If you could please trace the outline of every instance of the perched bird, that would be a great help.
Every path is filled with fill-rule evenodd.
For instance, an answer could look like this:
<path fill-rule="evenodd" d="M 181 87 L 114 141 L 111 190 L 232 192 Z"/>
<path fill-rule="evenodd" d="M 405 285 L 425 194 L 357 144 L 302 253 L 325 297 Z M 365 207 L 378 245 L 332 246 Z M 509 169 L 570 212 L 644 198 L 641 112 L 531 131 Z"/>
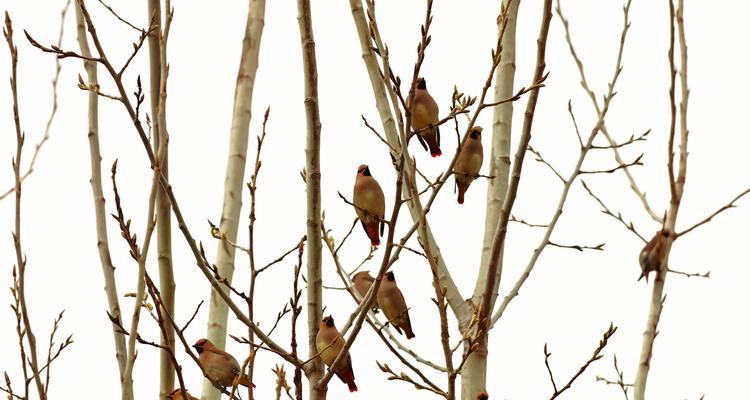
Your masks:
<path fill-rule="evenodd" d="M 441 155 L 440 144 L 440 133 L 437 124 L 439 122 L 438 109 L 438 105 L 427 90 L 425 79 L 420 77 L 418 79 L 412 102 L 407 105 L 411 112 L 411 127 L 418 133 L 417 137 L 419 141 L 425 149 L 430 151 L 432 157 L 437 157 Z"/>
<path fill-rule="evenodd" d="M 480 391 L 477 396 L 477 400 L 488 400 L 489 398 L 489 394 L 485 391 Z"/>
<path fill-rule="evenodd" d="M 670 231 L 665 228 L 656 233 L 653 238 L 649 241 L 641 251 L 639 255 L 639 262 L 642 270 L 642 274 L 637 281 L 645 277 L 648 283 L 648 274 L 652 271 L 658 271 L 662 268 L 662 263 L 666 249 L 666 242 L 670 235 Z"/>
<path fill-rule="evenodd" d="M 415 337 L 411 325 L 407 306 L 402 293 L 396 284 L 395 277 L 393 272 L 388 272 L 379 289 L 377 295 L 377 299 L 378 305 L 390 322 L 401 335 L 402 331 L 408 339 Z"/>
<path fill-rule="evenodd" d="M 199 361 L 205 372 L 211 379 L 220 385 L 225 387 L 232 386 L 240 373 L 240 366 L 235 358 L 231 355 L 222 350 L 215 347 L 212 342 L 205 338 L 197 341 L 193 346 L 199 354 Z M 247 387 L 256 387 L 245 374 L 239 377 L 238 384 Z"/>
<path fill-rule="evenodd" d="M 478 126 L 474 126 L 460 151 L 454 167 L 454 176 L 458 192 L 458 203 L 463 204 L 464 200 L 464 196 L 469 186 L 475 179 L 481 168 L 483 161 L 483 147 L 481 141 L 482 128 Z"/>
<path fill-rule="evenodd" d="M 385 214 L 385 200 L 383 192 L 379 184 L 372 176 L 369 168 L 365 163 L 358 167 L 353 193 L 353 203 L 355 206 L 356 213 L 367 235 L 371 241 L 371 245 L 375 247 L 380 245 L 380 236 L 382 235 L 384 227 L 383 219 Z"/>
<path fill-rule="evenodd" d="M 199 400 L 189 394 L 190 393 L 184 392 L 179 388 L 174 390 L 169 394 L 168 393 L 167 398 L 171 400 Z"/>
<path fill-rule="evenodd" d="M 355 274 L 352 279 L 354 284 L 355 288 L 361 297 L 364 298 L 372 284 L 375 278 L 370 275 L 369 271 L 360 271 Z"/>
<path fill-rule="evenodd" d="M 345 341 L 343 337 L 336 328 L 332 316 L 328 316 L 322 319 L 316 338 L 316 346 L 322 360 L 330 367 L 343 348 Z M 358 390 L 354 380 L 351 358 L 348 353 L 346 359 L 337 366 L 334 372 L 343 382 L 347 384 L 350 392 L 354 392 Z"/>

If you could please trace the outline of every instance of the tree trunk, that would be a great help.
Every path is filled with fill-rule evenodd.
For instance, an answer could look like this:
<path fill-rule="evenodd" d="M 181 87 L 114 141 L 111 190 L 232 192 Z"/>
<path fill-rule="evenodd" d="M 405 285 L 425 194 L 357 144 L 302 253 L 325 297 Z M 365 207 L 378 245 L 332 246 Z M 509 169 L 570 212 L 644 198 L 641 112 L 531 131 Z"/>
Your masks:
<path fill-rule="evenodd" d="M 163 40 L 161 9 L 160 0 L 148 0 L 147 18 L 154 18 L 155 28 L 148 38 L 150 78 L 151 115 L 154 122 L 152 134 L 154 154 L 164 154 L 164 158 L 158 162 L 162 174 L 168 179 L 168 138 L 165 107 L 166 103 L 166 91 L 162 89 L 162 85 L 166 86 L 166 44 Z M 175 316 L 175 286 L 172 262 L 171 225 L 171 213 L 170 204 L 165 192 L 161 188 L 156 192 L 157 248 L 160 290 L 164 309 L 170 315 Z M 160 384 L 159 394 L 162 399 L 174 389 L 175 370 L 169 355 L 165 350 L 160 353 Z M 161 345 L 174 349 L 175 345 L 174 329 L 169 321 L 165 320 L 166 337 L 162 337 Z"/>
<path fill-rule="evenodd" d="M 105 211 L 105 200 L 102 187 L 101 168 L 101 159 L 98 130 L 98 94 L 88 91 L 88 135 L 91 171 L 90 181 L 92 188 L 96 226 L 97 246 L 104 279 L 104 289 L 108 304 L 108 311 L 111 317 L 121 322 L 121 313 L 116 282 L 114 273 L 115 269 L 110 255 L 106 222 L 108 217 Z M 124 384 L 123 379 L 125 367 L 126 348 L 124 336 L 113 323 L 112 325 L 113 335 L 120 380 L 121 384 Z M 77 31 L 77 38 L 82 56 L 92 57 L 86 34 L 85 23 L 80 6 L 75 3 Z M 98 86 L 97 71 L 97 64 L 92 61 L 84 61 L 84 65 L 87 75 L 87 85 L 94 87 Z"/>
<path fill-rule="evenodd" d="M 307 294 L 309 355 L 318 354 L 316 339 L 322 315 L 322 275 L 321 208 L 320 185 L 321 178 L 320 165 L 320 149 L 321 127 L 318 101 L 317 66 L 310 5 L 310 0 L 298 0 L 298 22 L 300 35 L 305 83 L 305 104 L 307 132 L 306 137 L 306 159 L 305 176 L 307 200 Z M 327 387 L 317 384 L 323 376 L 324 369 L 322 360 L 318 357 L 312 361 L 305 371 L 309 382 L 309 399 L 314 400 L 326 399 Z"/>
<path fill-rule="evenodd" d="M 258 57 L 264 24 L 265 0 L 250 0 L 235 91 L 229 149 L 225 179 L 224 194 L 220 231 L 232 242 L 236 242 L 242 201 L 242 196 L 252 104 L 252 97 L 258 62 Z M 228 308 L 219 295 L 212 290 L 209 309 L 207 336 L 216 346 L 223 349 L 225 345 L 226 337 Z M 219 240 L 216 258 L 216 265 L 221 276 L 231 282 L 234 270 L 234 248 Z M 208 380 L 204 380 L 202 400 L 219 400 L 219 393 Z"/>
<path fill-rule="evenodd" d="M 507 192 L 510 168 L 510 149 L 513 109 L 513 102 L 508 102 L 493 108 L 492 142 L 489 169 L 489 175 L 496 177 L 488 182 L 485 227 L 480 268 L 476 282 L 472 300 L 475 305 L 480 303 L 485 286 L 490 250 L 500 212 Z M 514 95 L 515 60 L 516 24 L 520 0 L 501 0 L 501 11 L 497 18 L 498 36 L 502 29 L 500 16 L 504 7 L 509 7 L 507 14 L 507 21 L 502 42 L 502 57 L 495 76 L 494 101 L 499 101 Z M 478 392 L 486 388 L 487 346 L 481 346 L 469 356 L 461 372 L 462 400 L 473 400 Z M 497 297 L 502 269 L 503 254 L 501 253 L 492 297 L 490 311 L 493 308 Z M 479 343 L 488 343 L 485 339 Z"/>

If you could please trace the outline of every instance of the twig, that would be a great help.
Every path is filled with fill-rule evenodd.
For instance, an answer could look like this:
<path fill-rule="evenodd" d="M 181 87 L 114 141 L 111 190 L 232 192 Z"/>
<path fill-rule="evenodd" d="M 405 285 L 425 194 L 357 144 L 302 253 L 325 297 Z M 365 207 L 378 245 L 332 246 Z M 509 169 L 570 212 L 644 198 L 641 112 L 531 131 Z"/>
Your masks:
<path fill-rule="evenodd" d="M 616 216 L 603 202 L 599 197 L 595 195 L 591 189 L 588 186 L 585 181 L 581 181 L 583 186 L 592 198 L 597 201 L 602 208 L 602 213 L 606 214 L 619 221 L 627 229 L 637 236 L 642 242 L 646 243 L 649 241 L 639 233 L 634 226 L 632 221 L 627 223 L 619 211 Z"/>
<path fill-rule="evenodd" d="M 26 258 L 23 253 L 21 239 L 21 194 L 22 186 L 20 168 L 22 152 L 25 136 L 22 132 L 19 114 L 19 107 L 17 87 L 17 73 L 18 51 L 13 41 L 13 31 L 12 22 L 6 10 L 5 15 L 5 24 L 3 32 L 9 49 L 11 60 L 11 74 L 10 81 L 12 100 L 13 115 L 16 137 L 16 152 L 12 162 L 15 181 L 15 220 L 13 235 L 12 234 L 17 265 L 13 268 L 18 268 L 18 277 L 15 285 L 17 293 L 17 310 L 23 323 L 23 330 L 29 349 L 28 360 L 22 359 L 22 363 L 28 362 L 32 374 L 31 378 L 26 378 L 28 388 L 28 380 L 33 378 L 40 400 L 46 400 L 47 396 L 41 379 L 38 363 L 36 340 L 30 321 L 26 300 L 25 284 Z M 28 395 L 28 389 L 24 395 Z M 26 371 L 24 366 L 24 375 Z M 19 344 L 23 347 L 23 343 Z"/>
<path fill-rule="evenodd" d="M 402 381 L 411 384 L 418 390 L 425 390 L 433 393 L 445 398 L 448 396 L 446 393 L 428 386 L 423 385 L 415 381 L 405 373 L 402 372 L 399 374 L 391 370 L 387 363 L 376 362 L 381 371 L 387 375 L 387 379 L 390 381 L 396 380 L 397 381 Z"/>
<path fill-rule="evenodd" d="M 750 187 L 736 196 L 728 203 L 718 209 L 708 216 L 702 220 L 694 224 L 688 228 L 682 231 L 677 233 L 676 236 L 678 238 L 707 223 L 711 221 L 715 217 L 724 211 L 736 207 L 734 203 L 750 192 Z"/>
<path fill-rule="evenodd" d="M 536 150 L 530 145 L 526 146 L 530 152 L 535 155 L 535 160 L 547 166 L 560 180 L 564 185 L 566 182 L 565 180 L 559 172 L 548 162 L 544 159 L 540 152 Z"/>
<path fill-rule="evenodd" d="M 32 156 L 30 164 L 20 178 L 22 182 L 33 173 L 35 164 L 39 154 L 45 143 L 49 140 L 50 134 L 50 130 L 58 109 L 57 90 L 58 83 L 61 70 L 61 64 L 59 58 L 55 62 L 55 73 L 52 82 L 52 106 L 45 128 L 44 134 L 41 140 L 35 145 L 34 152 Z M 60 23 L 60 27 L 57 42 L 57 47 L 61 46 L 64 32 L 64 22 L 71 0 L 67 0 L 61 12 Z M 8 196 L 15 191 L 15 185 L 0 195 L 0 201 Z"/>
<path fill-rule="evenodd" d="M 554 247 L 571 249 L 579 251 L 590 250 L 603 251 L 605 243 L 603 243 L 591 246 L 585 245 L 567 245 L 556 243 L 548 240 L 548 244 Z"/>
<path fill-rule="evenodd" d="M 616 373 L 618 376 L 618 381 L 611 381 L 603 377 L 599 376 L 595 377 L 597 382 L 603 382 L 608 385 L 615 385 L 619 386 L 623 393 L 625 400 L 629 400 L 628 392 L 628 388 L 635 386 L 633 384 L 625 383 L 623 378 L 624 374 L 619 368 L 616 355 L 614 355 L 614 366 Z"/>
<path fill-rule="evenodd" d="M 125 24 L 139 33 L 143 31 L 143 29 L 137 27 L 133 24 L 129 22 L 125 19 L 120 16 L 114 9 L 102 0 L 98 0 L 100 4 L 104 6 L 112 15 Z"/>
<path fill-rule="evenodd" d="M 588 95 L 592 103 L 597 114 L 601 117 L 605 107 L 600 105 L 594 92 L 589 86 L 584 70 L 583 64 L 579 57 L 570 37 L 569 21 L 564 16 L 561 11 L 559 0 L 558 0 L 556 11 L 564 27 L 566 41 L 571 54 L 578 68 L 581 86 Z M 646 198 L 645 193 L 640 190 L 628 168 L 624 167 L 623 169 L 632 190 L 640 200 L 645 210 L 654 221 L 661 223 L 661 217 L 653 211 Z M 609 133 L 603 118 L 599 118 L 602 120 L 600 127 L 601 131 L 612 147 L 614 158 L 618 165 L 625 165 L 614 140 Z M 625 18 L 626 27 L 622 32 L 620 42 L 622 48 L 629 26 L 629 21 Z M 624 8 L 626 16 L 630 5 L 630 0 L 628 0 Z M 621 68 L 621 63 L 617 62 L 617 69 Z M 620 60 L 622 52 L 618 57 Z"/>
<path fill-rule="evenodd" d="M 603 357 L 600 353 L 605 348 L 608 343 L 608 341 L 618 328 L 611 324 L 610 325 L 603 335 L 603 337 L 600 341 L 598 346 L 594 351 L 590 359 L 584 363 L 573 377 L 572 376 L 566 385 L 559 389 L 556 388 L 552 374 L 551 370 L 549 370 L 548 360 L 549 354 L 548 355 L 545 344 L 545 361 L 552 381 L 555 388 L 554 392 L 550 398 L 552 400 L 556 398 L 570 388 L 577 378 L 581 376 L 592 363 Z"/>

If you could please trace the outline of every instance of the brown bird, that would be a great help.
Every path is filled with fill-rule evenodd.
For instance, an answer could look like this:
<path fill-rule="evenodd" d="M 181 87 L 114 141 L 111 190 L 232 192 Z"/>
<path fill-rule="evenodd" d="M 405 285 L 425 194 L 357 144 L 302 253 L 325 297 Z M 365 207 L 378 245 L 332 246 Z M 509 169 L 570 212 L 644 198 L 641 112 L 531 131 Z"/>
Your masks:
<path fill-rule="evenodd" d="M 378 305 L 390 322 L 401 335 L 402 331 L 408 339 L 415 337 L 411 325 L 407 306 L 401 291 L 397 286 L 393 272 L 388 272 L 379 289 L 377 295 L 377 299 Z"/>
<path fill-rule="evenodd" d="M 477 396 L 477 400 L 488 400 L 489 398 L 489 394 L 485 391 L 480 391 Z"/>
<path fill-rule="evenodd" d="M 184 392 L 179 388 L 174 390 L 169 394 L 168 393 L 167 398 L 171 400 L 199 400 L 189 394 L 190 393 Z"/>
<path fill-rule="evenodd" d="M 417 137 L 419 141 L 425 149 L 430 151 L 432 157 L 437 157 L 441 155 L 440 144 L 440 133 L 437 124 L 439 121 L 439 110 L 437 104 L 426 88 L 426 82 L 424 78 L 420 77 L 418 79 L 412 102 L 407 105 L 411 112 L 411 127 L 418 133 Z"/>
<path fill-rule="evenodd" d="M 332 316 L 328 316 L 322 319 L 316 338 L 316 346 L 322 360 L 330 367 L 343 348 L 346 341 L 336 328 Z M 350 392 L 356 392 L 358 389 L 354 381 L 354 376 L 352 367 L 351 356 L 347 354 L 346 359 L 338 365 L 334 372 L 343 382 L 347 384 Z"/>
<path fill-rule="evenodd" d="M 199 359 L 200 363 L 208 377 L 220 385 L 225 387 L 232 386 L 240 373 L 240 366 L 236 359 L 231 355 L 224 351 L 215 347 L 212 342 L 205 338 L 197 341 L 193 346 L 199 354 Z M 246 375 L 241 375 L 238 380 L 238 384 L 246 387 L 255 386 Z"/>
<path fill-rule="evenodd" d="M 480 171 L 483 161 L 483 147 L 481 141 L 482 128 L 478 126 L 474 126 L 460 151 L 454 167 L 454 176 L 458 192 L 458 203 L 463 205 L 465 193 Z"/>
<path fill-rule="evenodd" d="M 670 231 L 665 228 L 656 233 L 652 239 L 648 242 L 639 254 L 639 261 L 642 271 L 638 281 L 645 277 L 648 283 L 648 274 L 652 271 L 659 271 L 661 268 L 666 249 L 666 242 L 670 235 Z"/>
<path fill-rule="evenodd" d="M 385 200 L 383 192 L 379 184 L 372 176 L 369 168 L 365 163 L 358 167 L 353 193 L 353 203 L 355 206 L 356 213 L 367 235 L 370 239 L 373 247 L 380 245 L 380 237 L 383 233 L 384 227 L 383 219 L 385 214 Z"/>
<path fill-rule="evenodd" d="M 364 298 L 368 291 L 374 281 L 374 277 L 370 275 L 369 271 L 360 271 L 355 274 L 352 279 L 354 284 L 355 288 L 361 297 Z"/>

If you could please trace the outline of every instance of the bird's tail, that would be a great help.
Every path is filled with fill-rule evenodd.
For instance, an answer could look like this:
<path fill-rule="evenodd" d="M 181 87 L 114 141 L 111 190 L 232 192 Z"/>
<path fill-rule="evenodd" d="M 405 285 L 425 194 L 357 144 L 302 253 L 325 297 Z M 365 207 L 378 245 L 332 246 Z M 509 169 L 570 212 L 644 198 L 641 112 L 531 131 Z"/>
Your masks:
<path fill-rule="evenodd" d="M 350 392 L 356 392 L 358 389 L 354 380 L 354 375 L 351 366 L 347 366 L 336 373 L 343 382 L 347 384 Z"/>
<path fill-rule="evenodd" d="M 439 128 L 435 128 L 433 132 L 425 137 L 427 143 L 432 157 L 438 157 L 442 155 L 442 152 L 440 148 Z"/>
<path fill-rule="evenodd" d="M 463 204 L 464 202 L 464 196 L 469 186 L 468 184 L 462 183 L 457 183 L 458 193 L 458 204 Z"/>
<path fill-rule="evenodd" d="M 403 328 L 405 335 L 407 339 L 411 339 L 415 337 L 415 333 L 414 335 L 410 322 L 410 321 L 407 320 L 407 322 Z"/>
<path fill-rule="evenodd" d="M 348 388 L 350 392 L 354 392 L 358 391 L 358 389 L 353 379 L 348 382 L 347 381 Z"/>
<path fill-rule="evenodd" d="M 372 246 L 380 246 L 380 241 L 379 236 L 380 238 L 379 225 L 380 225 L 379 221 L 375 221 L 371 223 L 364 226 L 367 234 L 371 241 Z"/>

